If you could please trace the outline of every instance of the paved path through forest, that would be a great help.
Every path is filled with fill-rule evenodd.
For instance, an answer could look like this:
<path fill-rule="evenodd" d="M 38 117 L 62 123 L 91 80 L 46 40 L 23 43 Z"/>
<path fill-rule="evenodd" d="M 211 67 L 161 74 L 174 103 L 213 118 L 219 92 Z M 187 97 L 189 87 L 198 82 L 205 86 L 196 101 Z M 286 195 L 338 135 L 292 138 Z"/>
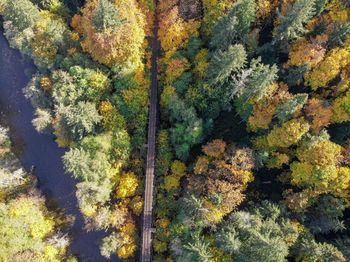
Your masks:
<path fill-rule="evenodd" d="M 150 99 L 149 117 L 148 130 L 148 141 L 146 167 L 145 192 L 144 193 L 144 208 L 143 221 L 142 236 L 141 259 L 142 262 L 147 262 L 151 261 L 152 257 L 152 241 L 153 219 L 152 215 L 153 207 L 153 196 L 154 178 L 156 142 L 156 134 L 157 112 L 157 103 L 158 105 L 157 96 L 158 83 L 157 80 L 157 61 L 159 45 L 158 38 L 158 22 L 155 14 L 155 19 L 154 23 L 152 45 L 152 61 L 151 76 Z"/>

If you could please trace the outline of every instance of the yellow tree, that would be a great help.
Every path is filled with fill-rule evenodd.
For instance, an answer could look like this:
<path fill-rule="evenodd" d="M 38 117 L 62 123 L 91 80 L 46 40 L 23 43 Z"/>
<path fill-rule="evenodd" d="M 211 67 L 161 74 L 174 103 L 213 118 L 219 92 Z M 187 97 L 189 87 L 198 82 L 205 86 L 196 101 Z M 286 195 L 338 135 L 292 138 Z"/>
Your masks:
<path fill-rule="evenodd" d="M 116 192 L 118 198 L 124 198 L 134 196 L 139 185 L 139 181 L 137 176 L 132 172 L 128 172 L 128 173 L 123 174 L 120 179 L 119 183 L 117 187 Z"/>
<path fill-rule="evenodd" d="M 332 105 L 332 110 L 333 114 L 332 118 L 332 122 L 336 123 L 340 123 L 350 121 L 350 91 L 348 91 L 345 95 L 337 97 L 333 102 Z"/>
<path fill-rule="evenodd" d="M 312 188 L 315 192 L 322 193 L 331 193 L 337 196 L 343 197 L 348 196 L 350 183 L 350 169 L 339 165 L 343 150 L 341 146 L 330 141 L 328 134 L 323 132 L 318 137 L 310 137 L 304 140 L 298 149 L 296 155 L 299 161 L 296 161 L 291 164 L 291 180 L 293 184 L 302 188 Z"/>
<path fill-rule="evenodd" d="M 321 62 L 311 71 L 305 73 L 305 79 L 307 84 L 314 90 L 320 87 L 324 87 L 325 86 L 338 75 L 340 74 L 341 70 L 348 66 L 350 63 L 350 41 L 348 41 L 346 47 L 342 48 L 334 48 L 327 54 L 325 59 Z"/>
<path fill-rule="evenodd" d="M 267 136 L 267 142 L 270 147 L 277 147 L 286 148 L 291 146 L 292 145 L 297 143 L 302 137 L 305 134 L 309 131 L 310 125 L 302 118 L 298 118 L 300 119 L 293 119 L 289 121 L 284 123 L 280 126 L 275 126 Z"/>
<path fill-rule="evenodd" d="M 142 46 L 145 37 L 144 26 L 145 28 L 144 16 L 135 0 L 120 0 L 113 3 L 106 0 L 88 0 L 81 11 L 83 15 L 74 17 L 72 25 L 83 37 L 81 44 L 82 48 L 92 56 L 92 58 L 105 65 L 112 66 L 116 64 L 120 64 L 134 68 L 141 64 L 141 59 L 143 55 Z"/>
<path fill-rule="evenodd" d="M 323 60 L 326 50 L 323 46 L 327 39 L 327 36 L 319 36 L 310 42 L 306 38 L 302 38 L 298 40 L 291 45 L 291 49 L 289 53 L 289 58 L 288 65 L 295 66 L 301 66 L 307 64 L 312 68 L 314 67 Z"/>

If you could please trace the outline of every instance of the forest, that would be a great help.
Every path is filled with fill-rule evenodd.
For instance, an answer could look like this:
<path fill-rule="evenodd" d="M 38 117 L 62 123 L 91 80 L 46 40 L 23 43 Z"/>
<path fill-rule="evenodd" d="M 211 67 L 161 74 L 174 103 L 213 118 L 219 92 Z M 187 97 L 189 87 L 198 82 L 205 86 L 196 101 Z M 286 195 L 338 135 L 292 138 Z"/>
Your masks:
<path fill-rule="evenodd" d="M 310 262 L 350 262 L 350 1 L 343 0 L 0 0 L 0 21 L 9 46 L 34 63 L 36 71 L 21 93 L 35 109 L 31 122 L 37 132 L 52 137 L 64 153 L 60 161 L 65 171 L 60 180 L 73 176 L 78 208 L 84 219 L 84 230 L 108 232 L 99 242 L 100 256 L 117 261 L 139 261 L 142 253 L 142 238 L 149 139 L 150 94 L 153 78 L 157 79 L 158 100 L 155 164 L 153 212 L 152 262 L 281 262 L 285 261 Z M 101 261 L 83 259 L 69 250 L 75 238 L 71 231 L 74 218 L 66 211 L 50 205 L 47 196 L 41 192 L 34 170 L 24 170 L 14 148 L 10 131 L 0 118 L 0 261 Z"/>

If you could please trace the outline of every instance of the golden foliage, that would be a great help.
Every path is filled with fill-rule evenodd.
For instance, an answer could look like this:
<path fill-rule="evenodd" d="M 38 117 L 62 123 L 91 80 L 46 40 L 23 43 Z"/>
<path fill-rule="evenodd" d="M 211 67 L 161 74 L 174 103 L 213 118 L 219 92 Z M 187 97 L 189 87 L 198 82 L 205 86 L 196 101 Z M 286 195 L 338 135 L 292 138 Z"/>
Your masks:
<path fill-rule="evenodd" d="M 349 90 L 346 94 L 346 95 L 338 97 L 333 101 L 332 106 L 332 111 L 333 113 L 332 118 L 332 122 L 336 123 L 340 123 L 345 122 L 350 120 L 350 92 Z"/>
<path fill-rule="evenodd" d="M 302 118 L 298 119 L 293 119 L 289 121 L 282 124 L 282 126 L 275 126 L 267 136 L 267 141 L 269 146 L 272 147 L 277 147 L 286 148 L 298 142 L 302 137 L 305 134 L 309 131 L 310 125 Z"/>
<path fill-rule="evenodd" d="M 52 89 L 52 85 L 53 85 L 52 81 L 49 76 L 48 76 L 44 75 L 46 76 L 41 77 L 40 82 L 40 86 L 46 91 L 51 91 Z"/>
<path fill-rule="evenodd" d="M 291 45 L 291 49 L 289 55 L 288 65 L 295 66 L 301 66 L 307 64 L 312 68 L 316 66 L 322 61 L 327 50 L 322 46 L 327 40 L 319 36 L 310 42 L 306 38 L 302 38 L 296 41 Z"/>
<path fill-rule="evenodd" d="M 142 13 L 135 0 L 122 0 L 114 2 L 120 16 L 123 21 L 121 25 L 113 30 L 113 32 L 96 32 L 93 27 L 92 22 L 93 14 L 98 2 L 97 0 L 88 0 L 82 9 L 82 17 L 74 16 L 72 20 L 72 25 L 78 32 L 84 36 L 84 40 L 81 43 L 83 50 L 87 52 L 97 61 L 108 66 L 112 66 L 116 64 L 121 64 L 125 66 L 135 68 L 140 65 L 143 54 L 142 46 L 144 41 L 145 36 L 144 27 L 145 27 L 144 16 Z"/>
<path fill-rule="evenodd" d="M 124 198 L 134 196 L 139 185 L 139 181 L 137 176 L 132 172 L 127 172 L 121 176 L 119 183 L 118 187 L 117 185 L 116 194 L 117 198 Z"/>
<path fill-rule="evenodd" d="M 339 75 L 342 69 L 346 67 L 350 64 L 350 41 L 348 41 L 345 48 L 340 48 L 338 47 L 333 49 L 327 54 L 325 59 L 321 62 L 311 71 L 305 73 L 305 79 L 307 84 L 314 90 L 320 87 L 324 87 L 325 86 L 338 75 Z"/>
<path fill-rule="evenodd" d="M 177 2 L 170 0 L 162 1 L 158 4 L 159 21 L 159 29 L 158 34 L 162 49 L 167 53 L 173 54 L 177 50 L 186 46 L 189 38 L 192 37 L 198 36 L 198 30 L 200 26 L 200 22 L 193 20 L 185 21 L 179 16 L 179 12 Z"/>
<path fill-rule="evenodd" d="M 248 120 L 248 129 L 255 132 L 259 129 L 268 129 L 269 125 L 271 122 L 278 105 L 286 101 L 293 96 L 288 92 L 288 86 L 283 83 L 276 84 L 278 83 L 273 83 L 271 89 L 275 90 L 271 95 L 264 98 L 258 101 L 253 101 L 253 111 Z"/>

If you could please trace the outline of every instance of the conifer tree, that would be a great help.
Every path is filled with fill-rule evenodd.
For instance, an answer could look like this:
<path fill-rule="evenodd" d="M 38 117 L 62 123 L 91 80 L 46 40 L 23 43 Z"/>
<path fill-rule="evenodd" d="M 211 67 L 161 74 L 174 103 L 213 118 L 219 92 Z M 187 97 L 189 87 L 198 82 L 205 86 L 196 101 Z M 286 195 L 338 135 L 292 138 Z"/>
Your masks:
<path fill-rule="evenodd" d="M 289 5 L 285 15 L 280 17 L 279 25 L 275 28 L 274 33 L 274 39 L 277 41 L 288 41 L 297 38 L 308 31 L 306 29 L 304 26 L 315 14 L 315 0 L 297 0 L 293 5 Z"/>
<path fill-rule="evenodd" d="M 247 55 L 244 48 L 241 44 L 231 45 L 226 52 L 220 50 L 215 53 L 212 58 L 208 68 L 207 75 L 208 82 L 212 85 L 218 85 L 218 86 L 222 85 L 228 81 L 233 73 L 237 73 L 239 70 L 243 68 L 245 64 L 247 59 Z"/>
<path fill-rule="evenodd" d="M 252 24 L 255 20 L 256 16 L 256 5 L 254 0 L 240 0 L 235 3 L 227 15 L 222 18 L 213 29 L 213 35 L 211 40 L 210 45 L 213 49 L 218 49 L 225 50 L 232 44 L 244 38 L 249 32 Z"/>

